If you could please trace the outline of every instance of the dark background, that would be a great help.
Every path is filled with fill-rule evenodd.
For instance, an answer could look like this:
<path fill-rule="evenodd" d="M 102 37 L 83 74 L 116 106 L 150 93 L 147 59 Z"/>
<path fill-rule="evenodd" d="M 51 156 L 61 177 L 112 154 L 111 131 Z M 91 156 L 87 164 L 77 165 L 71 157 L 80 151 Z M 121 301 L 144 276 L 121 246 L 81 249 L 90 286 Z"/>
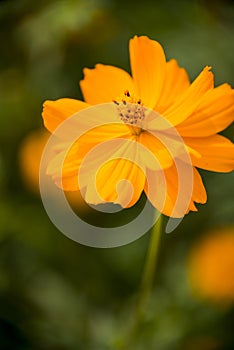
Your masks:
<path fill-rule="evenodd" d="M 142 272 L 149 234 L 133 243 L 116 249 L 97 249 L 86 247 L 72 241 L 56 230 L 45 213 L 37 189 L 37 169 L 34 161 L 39 158 L 38 144 L 40 136 L 30 133 L 42 129 L 41 109 L 44 100 L 63 97 L 82 98 L 78 85 L 84 67 L 92 67 L 97 63 L 111 64 L 129 70 L 128 51 L 128 40 L 134 35 L 146 35 L 162 43 L 168 59 L 174 57 L 188 70 L 191 80 L 207 65 L 211 65 L 215 74 L 215 84 L 226 82 L 234 85 L 234 29 L 234 1 L 157 1 L 79 0 L 55 1 L 8 0 L 0 2 L 1 53 L 0 58 L 0 349 L 5 350 L 102 350 L 113 349 L 118 340 L 128 332 L 129 319 Z M 163 236 L 155 285 L 135 349 L 180 350 L 215 350 L 219 349 L 230 350 L 234 348 L 233 330 L 234 312 L 232 305 L 221 308 L 211 301 L 196 298 L 192 292 L 188 280 L 188 256 L 195 243 L 209 231 L 225 227 L 234 227 L 233 210 L 233 174 L 220 174 L 201 172 L 208 192 L 208 204 L 199 207 L 199 212 L 188 215 L 174 233 Z M 124 212 L 125 216 L 133 215 L 137 207 Z M 231 138 L 234 128 L 230 128 L 223 133 Z M 89 213 L 80 205 L 81 211 Z M 25 137 L 29 141 L 25 147 Z"/>

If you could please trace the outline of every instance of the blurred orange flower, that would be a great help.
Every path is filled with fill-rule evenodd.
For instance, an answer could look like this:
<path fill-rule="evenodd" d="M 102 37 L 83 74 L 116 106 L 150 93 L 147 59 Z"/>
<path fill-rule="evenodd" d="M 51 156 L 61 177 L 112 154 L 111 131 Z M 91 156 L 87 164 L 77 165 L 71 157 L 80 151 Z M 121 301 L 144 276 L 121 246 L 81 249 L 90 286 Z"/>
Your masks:
<path fill-rule="evenodd" d="M 27 188 L 32 192 L 38 194 L 39 192 L 39 170 L 40 162 L 43 150 L 48 139 L 50 135 L 47 131 L 43 130 L 37 130 L 29 133 L 23 140 L 20 148 L 19 155 L 19 163 L 22 176 L 22 180 Z"/>
<path fill-rule="evenodd" d="M 37 130 L 29 133 L 24 139 L 21 145 L 19 152 L 19 163 L 21 174 L 22 180 L 26 188 L 33 193 L 39 194 L 39 171 L 41 158 L 45 145 L 48 140 L 50 135 L 47 131 L 43 130 Z M 70 204 L 76 209 L 78 205 L 80 209 L 88 208 L 79 191 L 65 193 Z"/>
<path fill-rule="evenodd" d="M 215 230 L 205 237 L 193 247 L 189 257 L 189 279 L 193 290 L 196 295 L 224 305 L 228 303 L 234 302 L 234 226 L 220 229 L 221 230 Z"/>
<path fill-rule="evenodd" d="M 145 109 L 149 108 L 161 115 L 174 127 L 182 138 L 191 159 L 193 167 L 193 191 L 190 204 L 185 212 L 191 210 L 196 211 L 195 203 L 205 203 L 207 198 L 205 189 L 200 175 L 196 168 L 220 172 L 228 172 L 234 169 L 233 145 L 227 138 L 216 134 L 232 123 L 234 115 L 234 92 L 227 83 L 214 88 L 213 75 L 207 66 L 191 84 L 185 70 L 179 67 L 175 59 L 167 62 L 163 49 L 159 43 L 144 36 L 139 37 L 135 36 L 129 43 L 132 76 L 122 69 L 107 65 L 97 64 L 94 69 L 84 69 L 84 79 L 80 83 L 85 102 L 73 99 L 65 98 L 54 101 L 46 101 L 44 105 L 43 116 L 45 126 L 52 134 L 58 125 L 75 113 L 90 106 L 114 101 L 119 112 L 119 120 L 124 123 L 111 126 L 103 126 L 95 129 L 82 136 L 82 140 L 74 144 L 66 156 L 63 169 L 62 178 L 58 172 L 56 156 L 51 164 L 49 172 L 58 185 L 64 189 L 73 191 L 78 189 L 77 173 L 81 163 L 88 151 L 100 142 L 113 139 L 124 138 L 144 146 L 151 151 L 163 169 L 167 188 L 166 198 L 162 212 L 171 217 L 178 194 L 179 183 L 176 166 L 169 151 L 160 140 L 152 136 L 149 129 L 144 128 Z M 149 195 L 146 177 L 139 167 L 125 159 L 119 159 L 106 164 L 101 170 L 100 174 L 97 178 L 97 189 L 104 201 L 118 203 L 125 207 L 124 202 L 116 191 L 116 184 L 124 178 L 133 184 L 134 191 L 132 199 L 126 206 L 134 205 L 144 190 L 154 206 L 158 208 L 158 189 L 160 185 L 157 180 L 159 174 L 158 170 L 154 170 L 155 186 L 155 195 Z M 88 202 L 95 201 L 89 191 Z M 186 213 L 182 212 L 172 216 L 181 217 Z M 157 129 L 152 120 L 151 130 Z M 146 158 L 143 166 L 148 167 Z"/>

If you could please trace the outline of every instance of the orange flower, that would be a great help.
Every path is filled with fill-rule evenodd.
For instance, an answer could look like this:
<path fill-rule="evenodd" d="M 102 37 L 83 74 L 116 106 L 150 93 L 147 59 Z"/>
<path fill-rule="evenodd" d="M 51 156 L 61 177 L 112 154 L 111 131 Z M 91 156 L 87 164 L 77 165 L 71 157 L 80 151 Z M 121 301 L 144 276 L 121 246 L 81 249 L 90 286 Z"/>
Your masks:
<path fill-rule="evenodd" d="M 65 159 L 61 178 L 58 169 L 60 153 L 50 164 L 48 173 L 52 176 L 55 182 L 65 190 L 78 190 L 77 172 L 86 153 L 99 143 L 120 138 L 133 141 L 148 148 L 159 162 L 161 169 L 150 170 L 155 178 L 155 189 L 153 194 L 148 192 L 146 175 L 137 165 L 126 159 L 116 159 L 106 163 L 97 174 L 96 182 L 97 190 L 104 201 L 118 203 L 125 207 L 134 205 L 144 190 L 153 205 L 159 209 L 159 191 L 161 184 L 159 179 L 162 169 L 167 186 L 165 202 L 161 210 L 166 216 L 181 217 L 190 210 L 196 211 L 195 203 L 206 203 L 206 192 L 200 175 L 196 168 L 200 168 L 220 172 L 228 172 L 233 170 L 234 161 L 233 152 L 233 144 L 223 136 L 216 134 L 232 123 L 234 114 L 234 92 L 227 83 L 214 88 L 213 75 L 210 71 L 210 67 L 206 67 L 191 84 L 185 70 L 178 66 L 177 62 L 173 59 L 167 62 L 161 45 L 145 36 L 134 37 L 130 42 L 130 58 L 132 77 L 122 69 L 107 65 L 97 64 L 94 69 L 84 69 L 84 79 L 80 83 L 85 102 L 77 100 L 65 98 L 54 101 L 48 101 L 44 103 L 43 117 L 46 128 L 53 134 L 58 125 L 75 113 L 93 105 L 115 102 L 120 123 L 115 125 L 105 125 L 95 128 L 84 135 L 71 147 Z M 151 131 L 157 131 L 157 117 L 145 127 L 144 122 L 146 109 L 151 109 L 170 123 L 182 138 L 187 151 L 190 155 L 193 167 L 193 189 L 190 203 L 186 210 L 175 212 L 173 210 L 179 191 L 179 182 L 175 159 L 165 145 L 158 138 L 153 136 Z M 134 190 L 130 201 L 126 202 L 124 185 L 118 195 L 115 185 L 125 178 L 132 183 Z M 99 202 L 89 187 L 87 178 L 86 191 L 86 200 L 95 204 Z M 141 156 L 146 169 L 150 168 L 148 157 Z"/>
<path fill-rule="evenodd" d="M 39 194 L 39 175 L 40 163 L 43 151 L 46 144 L 48 140 L 50 135 L 47 131 L 43 130 L 36 130 L 29 133 L 24 139 L 20 147 L 19 152 L 19 164 L 22 177 L 25 187 L 29 189 L 32 193 Z M 74 192 L 67 192 L 66 196 L 71 206 L 75 209 L 79 208 L 79 212 L 82 211 L 86 211 L 88 207 L 84 201 L 80 192 L 76 191 Z"/>
<path fill-rule="evenodd" d="M 43 130 L 37 130 L 29 133 L 24 139 L 20 147 L 19 154 L 19 164 L 22 176 L 22 179 L 26 187 L 32 192 L 38 194 L 39 192 L 39 172 L 40 162 L 43 150 L 48 139 L 50 135 L 47 131 Z"/>
<path fill-rule="evenodd" d="M 221 230 L 216 230 L 206 237 L 205 237 L 193 247 L 189 257 L 189 280 L 194 291 L 198 296 L 217 302 L 229 303 L 234 302 L 234 227 L 228 227 Z"/>

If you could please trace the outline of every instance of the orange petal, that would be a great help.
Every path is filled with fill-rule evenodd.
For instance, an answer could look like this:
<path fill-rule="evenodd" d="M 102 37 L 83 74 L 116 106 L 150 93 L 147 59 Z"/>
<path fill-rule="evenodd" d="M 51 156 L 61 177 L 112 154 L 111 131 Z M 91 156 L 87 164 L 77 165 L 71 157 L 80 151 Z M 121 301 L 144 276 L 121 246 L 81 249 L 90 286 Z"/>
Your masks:
<path fill-rule="evenodd" d="M 234 168 L 234 147 L 233 143 L 226 138 L 220 135 L 214 135 L 209 137 L 197 138 L 184 138 L 185 143 L 192 148 L 200 153 L 201 157 L 197 158 L 191 155 L 193 165 L 200 168 L 213 171 L 220 172 L 231 172 Z"/>
<path fill-rule="evenodd" d="M 134 38 L 130 40 L 129 48 L 130 52 L 130 60 L 132 73 L 134 80 L 136 86 L 137 94 L 142 100 L 145 106 L 153 109 L 157 102 L 160 96 L 162 88 L 165 75 L 165 70 L 166 62 L 164 52 L 161 46 L 158 42 L 149 39 L 148 37 L 144 36 L 139 37 L 135 36 Z"/>
<path fill-rule="evenodd" d="M 119 68 L 107 65 L 97 64 L 94 69 L 84 68 L 84 79 L 80 81 L 80 85 L 84 98 L 87 103 L 93 104 L 97 104 L 102 103 L 111 102 L 120 96 L 125 90 L 129 90 L 131 94 L 134 94 L 134 88 L 133 81 L 130 75 L 125 71 Z"/>
<path fill-rule="evenodd" d="M 144 187 L 145 177 L 144 173 L 145 171 L 139 161 L 139 154 L 137 146 L 138 145 L 133 136 L 123 142 L 118 139 L 116 144 L 113 144 L 111 149 L 98 150 L 99 154 L 96 155 L 95 159 L 91 156 L 89 161 L 89 155 L 85 164 L 81 168 L 81 175 L 84 179 L 83 183 L 87 185 L 87 188 L 85 198 L 88 203 L 96 204 L 104 202 L 111 202 L 120 204 L 123 207 L 130 207 L 138 200 Z"/>
<path fill-rule="evenodd" d="M 154 171 L 147 169 L 147 179 L 154 177 L 156 182 L 152 182 L 150 192 L 148 189 L 146 184 L 144 190 L 148 198 L 154 207 L 162 213 L 167 216 L 171 216 L 176 202 L 178 188 L 177 181 L 177 173 L 172 166 L 168 172 L 162 171 Z M 175 217 L 182 217 L 185 213 L 180 213 Z M 171 177 L 165 175 L 170 173 Z"/>
<path fill-rule="evenodd" d="M 147 170 L 147 178 L 151 179 L 154 177 L 155 181 L 151 181 L 151 186 L 150 191 L 147 187 L 148 184 L 146 184 L 144 190 L 148 198 L 154 207 L 162 213 L 167 216 L 171 216 L 175 205 L 177 196 L 178 188 L 178 177 L 177 172 L 175 166 L 173 166 L 166 171 L 157 171 Z M 174 216 L 177 217 L 182 217 L 184 214 L 184 212 Z"/>
<path fill-rule="evenodd" d="M 67 191 L 76 191 L 78 188 L 78 172 L 81 164 L 85 156 L 96 146 L 100 144 L 106 147 L 106 151 L 113 151 L 108 149 L 113 145 L 107 143 L 105 146 L 105 142 L 113 140 L 117 138 L 122 138 L 124 139 L 130 136 L 130 129 L 124 124 L 108 124 L 92 129 L 83 135 L 69 148 L 69 143 L 59 143 L 56 147 L 55 151 L 59 152 L 50 162 L 47 169 L 47 173 L 51 176 L 57 185 Z M 60 173 L 62 168 L 62 174 Z M 87 173 L 87 178 L 89 175 Z"/>
<path fill-rule="evenodd" d="M 145 181 L 145 176 L 142 170 L 134 162 L 124 159 L 113 159 L 102 166 L 98 172 L 96 178 L 96 186 L 97 192 L 93 190 L 93 183 L 88 186 L 85 198 L 88 203 L 97 204 L 103 202 L 111 202 L 119 204 L 123 207 L 130 207 L 134 205 L 139 199 L 144 187 Z"/>
<path fill-rule="evenodd" d="M 213 88 L 213 74 L 209 71 L 211 67 L 206 67 L 199 75 L 189 87 L 178 97 L 173 105 L 166 110 L 163 114 L 174 126 L 180 123 L 190 116 L 199 104 L 204 94 L 209 90 Z"/>
<path fill-rule="evenodd" d="M 147 121 L 144 126 L 145 130 L 141 133 L 139 138 L 145 146 L 147 148 L 154 154 L 156 159 L 158 159 L 161 165 L 161 168 L 166 168 L 172 165 L 172 159 L 178 158 L 184 162 L 191 163 L 190 156 L 188 155 L 192 154 L 196 157 L 200 157 L 199 153 L 184 143 L 183 138 L 179 135 L 177 131 L 174 127 L 160 130 L 160 127 L 164 127 L 163 123 L 164 124 L 169 124 L 159 120 L 161 118 L 154 118 L 154 119 Z"/>
<path fill-rule="evenodd" d="M 139 142 L 145 146 L 150 152 L 149 152 L 145 151 L 143 155 L 141 154 L 144 158 L 143 160 L 146 167 L 153 169 L 167 168 L 171 166 L 173 162 L 172 156 L 168 150 L 159 139 L 152 134 L 146 131 L 145 131 L 140 134 L 139 138 Z M 150 153 L 151 151 L 152 153 L 152 157 Z M 159 163 L 157 167 L 157 162 Z M 143 149 L 140 151 L 143 152 Z"/>
<path fill-rule="evenodd" d="M 200 103 L 191 116 L 178 126 L 177 128 L 180 134 L 186 137 L 204 137 L 212 135 L 217 133 L 225 129 L 229 125 L 233 122 L 234 118 L 234 92 L 228 84 L 224 84 L 216 88 L 207 92 L 202 99 Z"/>
<path fill-rule="evenodd" d="M 62 98 L 55 101 L 45 101 L 43 105 L 43 109 L 42 116 L 44 120 L 44 125 L 52 134 L 54 131 L 58 126 L 58 125 L 75 113 L 89 106 L 87 103 L 78 100 L 66 98 Z"/>
<path fill-rule="evenodd" d="M 191 201 L 191 202 L 186 213 L 187 214 L 191 211 L 197 212 L 198 210 L 195 205 L 193 201 Z"/>
<path fill-rule="evenodd" d="M 193 167 L 193 176 L 194 184 L 193 189 L 192 200 L 195 202 L 204 204 L 207 200 L 207 196 L 205 188 L 203 184 L 201 176 L 195 167 L 194 169 Z"/>
<path fill-rule="evenodd" d="M 175 59 L 171 59 L 170 61 L 166 63 L 166 68 L 165 77 L 160 97 L 158 102 L 154 109 L 158 111 L 159 113 L 163 113 L 173 103 L 177 97 L 181 94 L 189 87 L 190 83 L 188 75 L 185 69 L 180 67 Z"/>
<path fill-rule="evenodd" d="M 79 147 L 77 142 L 72 145 L 72 147 L 68 150 L 64 145 L 64 149 L 57 154 L 49 163 L 47 170 L 47 174 L 51 176 L 56 185 L 66 191 L 74 191 L 78 190 L 78 171 L 82 158 L 78 156 L 79 152 Z"/>
<path fill-rule="evenodd" d="M 197 210 L 193 202 L 206 203 L 206 192 L 199 174 L 195 168 L 193 168 L 193 187 L 189 184 L 180 183 L 180 187 L 184 185 L 179 192 L 178 173 L 175 164 L 173 166 L 163 171 L 147 171 L 147 178 L 154 176 L 155 181 L 156 182 L 152 183 L 153 188 L 149 191 L 146 183 L 144 190 L 147 196 L 154 207 L 165 215 L 178 218 L 182 217 L 190 210 L 196 211 Z M 186 178 L 186 172 L 185 175 Z"/>
<path fill-rule="evenodd" d="M 93 128 L 84 134 L 79 138 L 79 143 L 82 144 L 97 144 L 101 142 L 106 142 L 107 140 L 111 140 L 117 138 L 126 138 L 130 136 L 131 136 L 131 130 L 126 124 L 122 123 L 110 123 Z"/>

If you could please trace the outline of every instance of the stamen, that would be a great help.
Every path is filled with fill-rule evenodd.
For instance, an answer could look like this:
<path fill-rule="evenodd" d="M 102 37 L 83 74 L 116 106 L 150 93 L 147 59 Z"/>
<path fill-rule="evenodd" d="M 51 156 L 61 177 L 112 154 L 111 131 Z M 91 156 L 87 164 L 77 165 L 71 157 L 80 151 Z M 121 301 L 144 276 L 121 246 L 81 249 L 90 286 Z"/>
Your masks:
<path fill-rule="evenodd" d="M 143 121 L 145 118 L 145 113 L 146 109 L 143 105 L 141 99 L 138 99 L 131 95 L 129 91 L 125 90 L 122 96 L 120 96 L 120 99 L 114 100 L 113 101 L 117 106 L 117 108 L 118 114 L 121 120 L 127 124 L 130 124 L 139 128 L 143 127 L 142 126 Z"/>

